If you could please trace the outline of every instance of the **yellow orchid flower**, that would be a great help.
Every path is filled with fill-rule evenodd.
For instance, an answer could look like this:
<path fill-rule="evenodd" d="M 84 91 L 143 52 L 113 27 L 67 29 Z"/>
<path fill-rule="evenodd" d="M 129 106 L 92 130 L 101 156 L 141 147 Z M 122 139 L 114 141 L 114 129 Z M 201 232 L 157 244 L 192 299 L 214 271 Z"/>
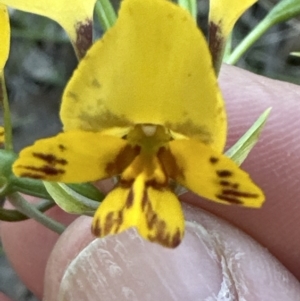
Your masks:
<path fill-rule="evenodd" d="M 209 19 L 209 45 L 211 53 L 213 57 L 214 66 L 218 74 L 220 68 L 226 41 L 234 26 L 237 21 L 245 11 L 258 0 L 210 0 Z"/>
<path fill-rule="evenodd" d="M 206 41 L 188 12 L 173 3 L 163 0 L 124 0 L 116 24 L 99 41 L 94 44 L 80 63 L 65 90 L 61 110 L 61 119 L 64 125 L 64 132 L 54 137 L 37 141 L 34 145 L 22 150 L 12 169 L 16 175 L 52 181 L 71 182 L 83 182 L 118 176 L 118 183 L 101 204 L 95 213 L 92 226 L 93 233 L 100 237 L 110 234 L 116 234 L 134 225 L 144 238 L 172 248 L 177 246 L 182 239 L 184 231 L 184 218 L 179 201 L 173 190 L 175 181 L 204 197 L 220 203 L 254 207 L 260 207 L 265 199 L 263 193 L 251 180 L 248 174 L 243 171 L 231 160 L 222 154 L 226 138 L 226 115 L 223 101 L 217 83 Z"/>
<path fill-rule="evenodd" d="M 1 40 L 0 47 L 0 99 L 2 102 L 5 95 L 4 95 L 6 92 L 5 88 L 4 75 L 4 67 L 8 58 L 10 46 L 10 31 L 9 18 L 6 6 L 0 4 L 0 32 L 1 30 L 0 36 Z M 1 145 L 5 142 L 4 128 L 0 126 L 0 145 Z"/>
<path fill-rule="evenodd" d="M 0 3 L 10 6 L 16 9 L 44 16 L 54 20 L 62 26 L 69 36 L 73 45 L 77 55 L 79 58 L 83 57 L 87 49 L 92 45 L 92 30 L 93 12 L 96 0 L 79 0 L 71 2 L 67 0 L 44 0 L 40 1 L 34 0 L 0 0 Z"/>

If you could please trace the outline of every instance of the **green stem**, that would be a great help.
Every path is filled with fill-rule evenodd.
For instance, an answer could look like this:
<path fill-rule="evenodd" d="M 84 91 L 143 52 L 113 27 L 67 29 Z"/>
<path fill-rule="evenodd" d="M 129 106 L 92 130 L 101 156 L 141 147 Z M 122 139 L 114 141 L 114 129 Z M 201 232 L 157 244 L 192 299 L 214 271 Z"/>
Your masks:
<path fill-rule="evenodd" d="M 1 221 L 14 222 L 21 221 L 29 219 L 29 217 L 23 214 L 17 210 L 8 209 L 2 208 L 0 208 L 0 219 Z M 35 205 L 36 209 L 40 211 L 40 212 L 44 212 L 56 205 L 55 202 L 48 200 L 42 200 L 41 202 Z"/>
<path fill-rule="evenodd" d="M 22 213 L 30 218 L 31 218 L 40 223 L 46 227 L 59 234 L 60 234 L 65 230 L 65 226 L 40 212 L 34 205 L 32 205 L 25 200 L 19 193 L 13 193 L 9 195 L 8 194 L 7 198 L 10 203 L 18 210 Z"/>
<path fill-rule="evenodd" d="M 117 18 L 117 16 L 114 9 L 109 0 L 98 0 L 96 3 L 95 7 L 95 11 L 100 23 L 102 27 L 105 31 L 112 27 L 115 23 Z"/>
<path fill-rule="evenodd" d="M 270 22 L 270 20 L 264 20 L 258 24 L 250 33 L 234 50 L 230 56 L 225 62 L 229 64 L 236 64 L 237 62 L 246 51 L 273 25 L 273 22 Z"/>
<path fill-rule="evenodd" d="M 12 136 L 12 131 L 11 116 L 10 112 L 9 105 L 6 88 L 5 82 L 5 78 L 3 72 L 0 76 L 2 97 L 2 103 L 4 111 L 4 120 L 5 140 L 5 150 L 12 151 L 13 151 Z"/>
<path fill-rule="evenodd" d="M 20 178 L 13 176 L 11 179 L 11 183 L 12 189 L 10 189 L 14 192 L 18 192 L 36 197 L 45 199 L 52 200 L 52 198 L 47 191 L 44 186 L 43 182 L 39 180 L 37 180 L 26 178 Z"/>

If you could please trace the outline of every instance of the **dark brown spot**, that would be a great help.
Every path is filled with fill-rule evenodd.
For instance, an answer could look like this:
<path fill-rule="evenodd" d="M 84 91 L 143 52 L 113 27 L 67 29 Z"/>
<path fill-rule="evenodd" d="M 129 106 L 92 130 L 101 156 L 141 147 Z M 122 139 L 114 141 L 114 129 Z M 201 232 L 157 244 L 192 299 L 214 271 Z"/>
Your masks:
<path fill-rule="evenodd" d="M 219 177 L 224 178 L 230 177 L 234 174 L 230 171 L 228 170 L 217 170 L 216 172 Z"/>
<path fill-rule="evenodd" d="M 60 174 L 64 174 L 65 172 L 65 170 L 61 169 L 57 169 L 51 166 L 50 166 L 45 165 L 41 167 L 27 166 L 19 166 L 22 168 L 27 170 L 39 172 L 44 174 L 48 176 L 56 176 Z"/>
<path fill-rule="evenodd" d="M 231 183 L 228 181 L 222 180 L 218 183 L 222 186 L 226 186 L 224 187 L 231 186 Z"/>
<path fill-rule="evenodd" d="M 105 170 L 108 176 L 112 176 L 120 174 L 134 159 L 140 152 L 140 148 L 141 147 L 137 146 L 134 147 L 128 144 L 118 153 L 113 162 L 108 163 Z"/>
<path fill-rule="evenodd" d="M 78 22 L 76 25 L 76 39 L 75 44 L 77 52 L 79 58 L 83 58 L 86 53 L 86 52 L 92 44 L 92 33 L 93 27 L 92 20 L 86 18 L 85 22 Z"/>
<path fill-rule="evenodd" d="M 178 166 L 175 158 L 171 152 L 170 149 L 164 148 L 166 147 L 162 147 L 158 150 L 157 155 L 157 156 L 165 173 L 166 174 L 175 180 L 178 178 L 184 179 L 184 175 L 183 172 Z"/>
<path fill-rule="evenodd" d="M 134 194 L 133 189 L 130 189 L 128 196 L 126 200 L 125 206 L 128 210 L 131 206 L 132 207 L 134 199 Z"/>
<path fill-rule="evenodd" d="M 118 185 L 116 185 L 122 188 L 126 188 L 124 189 L 128 188 L 131 188 L 133 184 L 134 180 L 134 179 L 129 180 L 125 180 L 121 178 L 119 181 Z"/>
<path fill-rule="evenodd" d="M 150 213 L 147 219 L 147 226 L 148 226 L 150 230 L 152 230 L 154 226 L 158 221 L 158 217 L 156 213 L 153 211 L 151 211 L 151 215 Z"/>
<path fill-rule="evenodd" d="M 224 180 L 221 180 L 219 183 L 220 185 L 226 187 L 230 187 L 236 190 L 239 188 L 239 184 L 237 183 L 232 183 L 228 181 Z"/>
<path fill-rule="evenodd" d="M 39 179 L 41 180 L 46 178 L 42 175 L 38 175 L 33 173 L 28 172 L 24 172 L 20 174 L 20 177 L 26 177 L 34 179 Z"/>
<path fill-rule="evenodd" d="M 216 24 L 212 22 L 210 22 L 209 25 L 209 46 L 210 52 L 212 56 L 212 60 L 214 65 L 214 69 L 219 63 L 221 52 L 223 52 L 223 48 L 225 40 L 224 39 L 220 29 L 220 24 Z"/>
<path fill-rule="evenodd" d="M 32 153 L 34 157 L 38 158 L 46 162 L 51 165 L 61 164 L 62 165 L 66 165 L 68 162 L 64 159 L 58 159 L 55 155 L 51 154 L 35 153 L 36 152 Z"/>
<path fill-rule="evenodd" d="M 252 198 L 257 198 L 258 196 L 258 194 L 249 193 L 247 192 L 243 192 L 235 190 L 228 189 L 224 189 L 222 192 L 222 195 L 226 195 L 239 197 Z"/>
<path fill-rule="evenodd" d="M 141 204 L 142 210 L 144 213 L 147 204 L 149 204 L 151 208 L 152 211 L 152 208 L 148 198 L 148 195 L 146 190 L 144 190 L 144 192 Z"/>
<path fill-rule="evenodd" d="M 145 185 L 147 186 L 145 187 L 149 187 L 149 186 L 157 190 L 161 190 L 160 191 L 164 189 L 169 186 L 168 180 L 167 176 L 165 182 L 161 183 L 156 181 L 156 179 L 151 179 L 147 181 L 146 181 Z"/>
<path fill-rule="evenodd" d="M 216 195 L 217 198 L 221 200 L 232 204 L 236 204 L 240 205 L 244 203 L 243 202 L 237 198 L 232 197 L 225 195 Z"/>
<path fill-rule="evenodd" d="M 234 189 L 238 189 L 239 188 L 239 184 L 238 183 L 234 183 L 230 186 Z"/>
<path fill-rule="evenodd" d="M 0 131 L 0 137 L 4 136 L 4 131 Z"/>
<path fill-rule="evenodd" d="M 109 212 L 111 213 L 108 213 L 105 219 L 104 228 L 103 230 L 103 234 L 104 236 L 109 234 L 110 233 L 112 229 L 114 224 L 114 220 L 113 215 L 114 217 L 114 212 Z"/>
<path fill-rule="evenodd" d="M 116 221 L 116 225 L 117 225 L 115 230 L 114 233 L 118 233 L 119 231 L 119 229 L 121 225 L 123 222 L 123 210 L 121 210 L 118 212 L 118 216 Z"/>
<path fill-rule="evenodd" d="M 66 147 L 64 145 L 60 144 L 59 143 L 58 148 L 61 150 L 59 151 L 63 151 L 62 152 L 66 150 Z"/>
<path fill-rule="evenodd" d="M 216 164 L 219 160 L 219 158 L 215 157 L 210 157 L 210 159 L 209 159 L 212 164 Z"/>
<path fill-rule="evenodd" d="M 171 240 L 171 244 L 170 247 L 173 248 L 177 247 L 177 246 L 181 243 L 182 237 L 181 233 L 179 229 L 178 228 L 176 232 L 173 236 Z"/>

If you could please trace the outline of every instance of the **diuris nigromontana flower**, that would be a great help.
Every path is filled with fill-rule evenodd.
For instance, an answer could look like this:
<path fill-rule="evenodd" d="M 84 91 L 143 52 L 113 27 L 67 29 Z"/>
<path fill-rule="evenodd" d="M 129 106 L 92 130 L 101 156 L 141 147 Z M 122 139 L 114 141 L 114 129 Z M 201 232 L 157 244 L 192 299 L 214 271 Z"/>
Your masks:
<path fill-rule="evenodd" d="M 173 191 L 175 181 L 202 196 L 219 203 L 255 207 L 260 207 L 265 199 L 263 193 L 251 180 L 248 174 L 243 171 L 231 160 L 222 154 L 226 138 L 226 115 L 223 101 L 217 83 L 206 41 L 187 11 L 165 0 L 123 0 L 116 25 L 93 45 L 73 75 L 64 92 L 61 110 L 61 118 L 65 131 L 54 137 L 37 141 L 34 145 L 24 149 L 13 167 L 15 175 L 65 183 L 93 181 L 118 175 L 118 181 L 114 189 L 108 194 L 95 213 L 92 225 L 92 232 L 100 237 L 110 234 L 116 234 L 134 225 L 142 237 L 169 247 L 175 247 L 181 242 L 184 232 L 184 219 L 179 200 Z"/>

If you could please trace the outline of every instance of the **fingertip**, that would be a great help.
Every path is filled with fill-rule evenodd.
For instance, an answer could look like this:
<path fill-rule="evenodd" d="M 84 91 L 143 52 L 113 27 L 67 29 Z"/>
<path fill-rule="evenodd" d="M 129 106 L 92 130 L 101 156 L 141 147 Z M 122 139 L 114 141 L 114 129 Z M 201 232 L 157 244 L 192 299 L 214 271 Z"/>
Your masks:
<path fill-rule="evenodd" d="M 12 266 L 22 281 L 38 298 L 42 298 L 43 292 L 43 282 L 46 264 L 51 251 L 59 236 L 58 234 L 44 227 L 44 226 L 33 220 L 27 220 L 20 222 L 1 222 L 1 237 L 4 250 Z M 69 224 L 76 217 L 62 211 L 59 207 L 56 206 L 47 211 L 47 215 L 65 224 Z"/>
<path fill-rule="evenodd" d="M 0 301 L 11 301 L 13 300 L 7 297 L 7 296 L 0 292 Z"/>
<path fill-rule="evenodd" d="M 247 236 L 220 219 L 193 207 L 184 206 L 186 217 L 189 221 L 186 228 L 186 233 L 182 243 L 177 249 L 167 249 L 144 240 L 132 229 L 117 235 L 95 240 L 91 237 L 86 238 L 90 232 L 90 220 L 81 218 L 75 221 L 58 242 L 52 254 L 48 264 L 45 283 L 45 301 L 64 300 L 80 301 L 101 299 L 102 300 L 143 300 L 147 298 L 153 300 L 206 300 L 226 295 L 234 299 L 241 296 L 248 300 L 279 300 L 291 301 L 300 296 L 300 290 L 299 285 L 295 278 L 263 248 Z M 62 259 L 63 250 L 65 251 Z"/>

